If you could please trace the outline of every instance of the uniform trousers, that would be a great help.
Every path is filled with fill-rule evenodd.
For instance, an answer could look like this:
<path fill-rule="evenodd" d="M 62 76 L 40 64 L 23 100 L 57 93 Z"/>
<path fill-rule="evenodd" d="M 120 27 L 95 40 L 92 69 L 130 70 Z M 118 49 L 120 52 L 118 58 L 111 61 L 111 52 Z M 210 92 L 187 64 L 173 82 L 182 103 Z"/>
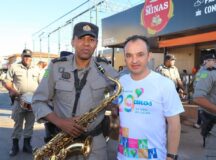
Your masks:
<path fill-rule="evenodd" d="M 35 120 L 35 117 L 32 111 L 27 111 L 21 108 L 19 102 L 17 101 L 15 101 L 13 107 L 12 114 L 12 118 L 14 121 L 14 129 L 12 133 L 12 139 L 17 138 L 15 139 L 20 139 L 23 133 L 23 137 L 25 138 L 28 138 L 32 136 L 33 132 L 33 128 Z M 25 124 L 24 122 L 25 120 Z M 23 127 L 24 125 L 24 129 Z"/>

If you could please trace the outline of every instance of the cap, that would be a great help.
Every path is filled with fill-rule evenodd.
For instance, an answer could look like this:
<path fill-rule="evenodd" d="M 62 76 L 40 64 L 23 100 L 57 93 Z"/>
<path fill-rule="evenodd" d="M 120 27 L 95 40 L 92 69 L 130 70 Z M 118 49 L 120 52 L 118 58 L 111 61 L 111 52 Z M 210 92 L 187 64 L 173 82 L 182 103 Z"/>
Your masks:
<path fill-rule="evenodd" d="M 216 59 L 216 53 L 215 49 L 211 49 L 209 50 L 205 50 L 201 51 L 202 57 L 203 60 L 212 59 Z"/>
<path fill-rule="evenodd" d="M 171 54 L 166 54 L 165 58 L 165 62 L 167 60 L 176 60 L 175 56 Z"/>
<path fill-rule="evenodd" d="M 73 39 L 75 36 L 80 37 L 87 35 L 89 35 L 95 37 L 97 40 L 98 36 L 98 26 L 95 25 L 91 23 L 87 22 L 79 22 L 81 23 L 77 23 L 74 27 L 73 35 Z"/>
<path fill-rule="evenodd" d="M 32 57 L 32 51 L 28 49 L 24 49 L 22 53 L 22 56 L 28 56 Z"/>

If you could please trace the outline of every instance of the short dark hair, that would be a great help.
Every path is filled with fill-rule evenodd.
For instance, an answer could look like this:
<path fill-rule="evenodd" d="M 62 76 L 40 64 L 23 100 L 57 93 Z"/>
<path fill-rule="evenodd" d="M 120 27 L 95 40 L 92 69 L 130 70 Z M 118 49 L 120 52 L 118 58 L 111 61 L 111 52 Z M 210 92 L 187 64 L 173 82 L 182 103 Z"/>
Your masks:
<path fill-rule="evenodd" d="M 147 37 L 140 35 L 134 35 L 129 37 L 128 37 L 124 43 L 124 49 L 125 47 L 126 46 L 128 42 L 133 41 L 135 41 L 139 39 L 146 43 L 148 53 L 150 50 L 150 45 L 148 40 Z"/>

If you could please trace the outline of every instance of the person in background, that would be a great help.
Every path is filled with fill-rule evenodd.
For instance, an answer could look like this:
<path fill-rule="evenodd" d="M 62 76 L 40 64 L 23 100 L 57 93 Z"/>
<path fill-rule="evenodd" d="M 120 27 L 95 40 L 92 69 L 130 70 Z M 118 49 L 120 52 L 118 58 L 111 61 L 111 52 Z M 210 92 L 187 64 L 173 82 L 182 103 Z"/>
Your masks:
<path fill-rule="evenodd" d="M 93 141 L 90 154 L 87 160 L 107 160 L 107 153 L 105 137 L 102 135 L 101 123 L 104 117 L 104 112 L 101 112 L 87 128 L 80 126 L 77 122 L 82 115 L 101 103 L 104 98 L 104 94 L 107 89 L 114 90 L 114 84 L 104 75 L 99 71 L 98 67 L 99 63 L 104 69 L 107 74 L 113 77 L 118 77 L 118 72 L 113 69 L 112 66 L 99 58 L 92 57 L 93 54 L 97 46 L 98 38 L 98 27 L 91 23 L 85 22 L 81 22 L 74 25 L 73 37 L 71 43 L 75 50 L 75 53 L 68 56 L 52 60 L 44 75 L 44 77 L 33 97 L 33 109 L 37 121 L 40 122 L 48 121 L 52 123 L 61 130 L 67 133 L 74 138 L 81 136 L 84 133 L 93 137 Z M 83 159 L 83 157 L 79 155 L 68 155 L 70 156 L 67 158 L 79 160 Z M 52 100 L 53 110 L 49 107 L 49 101 Z"/>
<path fill-rule="evenodd" d="M 22 102 L 21 96 L 25 94 L 26 93 L 33 93 L 36 89 L 38 87 L 39 81 L 39 77 L 40 73 L 37 67 L 33 65 L 32 64 L 32 51 L 28 49 L 24 49 L 21 55 L 21 62 L 17 64 L 13 64 L 9 69 L 7 73 L 6 77 L 4 81 L 4 87 L 8 90 L 10 94 L 14 99 L 12 115 L 12 119 L 14 120 L 14 129 L 12 133 L 12 136 L 13 144 L 9 154 L 11 155 L 9 156 L 16 156 L 19 151 L 19 141 L 21 137 L 22 133 L 23 134 L 24 140 L 23 147 L 23 151 L 28 153 L 32 153 L 31 139 L 33 134 L 33 127 L 35 119 L 35 117 L 32 111 L 23 109 L 21 106 L 21 102 Z M 23 123 L 24 125 L 24 130 L 23 129 Z M 25 120 L 25 124 L 24 124 L 24 120 Z"/>
<path fill-rule="evenodd" d="M 123 70 L 123 66 L 119 66 L 119 68 L 118 72 L 121 72 Z"/>
<path fill-rule="evenodd" d="M 216 121 L 216 67 L 216 53 L 215 49 L 211 49 L 213 50 L 207 50 L 205 51 L 203 65 L 199 71 L 196 75 L 196 78 L 194 86 L 193 102 L 201 107 L 200 113 L 201 121 L 201 132 L 204 141 L 203 146 L 205 146 L 205 137 L 206 137 Z"/>
<path fill-rule="evenodd" d="M 39 81 L 41 81 L 45 72 L 45 70 L 47 66 L 47 62 L 41 61 L 40 60 L 37 64 L 38 67 L 40 71 L 40 76 Z"/>
<path fill-rule="evenodd" d="M 126 65 L 130 73 L 120 77 L 120 83 L 124 89 L 118 99 L 119 105 L 120 130 L 117 160 L 123 160 L 127 159 L 134 160 L 144 159 L 161 160 L 176 160 L 178 156 L 178 149 L 180 137 L 180 132 L 181 128 L 179 114 L 184 111 L 182 104 L 176 90 L 173 82 L 169 79 L 153 71 L 148 68 L 148 62 L 150 59 L 150 50 L 149 43 L 146 37 L 139 35 L 134 35 L 127 39 L 124 46 L 124 54 Z M 167 135 L 166 132 L 166 127 L 167 129 Z"/>
<path fill-rule="evenodd" d="M 173 81 L 177 90 L 179 93 L 181 98 L 184 98 L 185 93 L 186 94 L 184 86 L 182 80 L 181 80 L 179 72 L 176 66 L 175 65 L 176 59 L 174 55 L 170 54 L 167 54 L 165 55 L 164 64 L 160 65 L 156 68 L 156 72 L 160 73 L 161 74 L 166 77 L 167 77 Z"/>
<path fill-rule="evenodd" d="M 127 67 L 126 66 L 122 66 L 122 70 L 120 71 L 119 72 L 120 77 L 126 74 L 129 74 L 130 73 Z"/>
<path fill-rule="evenodd" d="M 215 62 L 216 58 L 214 52 L 209 51 L 205 50 L 200 53 L 204 53 L 202 54 L 201 55 L 201 66 L 199 70 L 197 72 L 194 78 L 193 83 L 193 87 L 195 90 L 196 83 L 201 79 L 206 76 L 206 75 L 208 71 L 209 70 L 210 70 L 215 67 Z M 193 127 L 199 129 L 202 121 L 201 117 L 203 110 L 200 106 L 198 110 L 197 123 L 194 124 Z M 194 90 L 193 91 L 194 93 Z"/>

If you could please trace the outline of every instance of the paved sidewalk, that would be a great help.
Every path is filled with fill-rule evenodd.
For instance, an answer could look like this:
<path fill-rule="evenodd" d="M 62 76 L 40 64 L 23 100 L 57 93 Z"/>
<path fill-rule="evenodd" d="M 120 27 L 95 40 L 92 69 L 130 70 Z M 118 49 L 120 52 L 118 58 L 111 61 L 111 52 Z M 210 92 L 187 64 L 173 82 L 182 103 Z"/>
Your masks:
<path fill-rule="evenodd" d="M 206 148 L 202 148 L 202 138 L 200 134 L 200 129 L 196 129 L 191 126 L 191 125 L 187 123 L 183 123 L 182 126 L 181 138 L 179 152 L 179 160 L 216 160 L 216 124 L 215 126 L 211 133 L 211 134 L 207 139 L 206 144 Z M 18 155 L 12 158 L 8 154 L 12 144 L 11 141 L 11 135 L 13 126 L 13 122 L 10 117 L 11 115 L 11 108 L 9 104 L 10 101 L 5 92 L 0 92 L 0 156 L 1 154 L 0 160 L 31 160 L 33 159 L 32 155 L 28 154 L 22 152 L 22 146 L 23 140 L 20 141 L 20 151 Z M 39 147 L 43 145 L 44 144 L 43 139 L 44 135 L 45 135 L 44 131 L 44 127 L 43 124 L 41 124 L 35 123 L 34 130 L 34 134 L 32 140 L 32 145 L 35 147 Z M 114 152 L 116 147 L 117 141 L 110 141 L 109 144 L 108 149 L 110 152 L 110 156 L 115 154 Z M 110 159 L 108 160 L 112 160 L 114 159 Z"/>

